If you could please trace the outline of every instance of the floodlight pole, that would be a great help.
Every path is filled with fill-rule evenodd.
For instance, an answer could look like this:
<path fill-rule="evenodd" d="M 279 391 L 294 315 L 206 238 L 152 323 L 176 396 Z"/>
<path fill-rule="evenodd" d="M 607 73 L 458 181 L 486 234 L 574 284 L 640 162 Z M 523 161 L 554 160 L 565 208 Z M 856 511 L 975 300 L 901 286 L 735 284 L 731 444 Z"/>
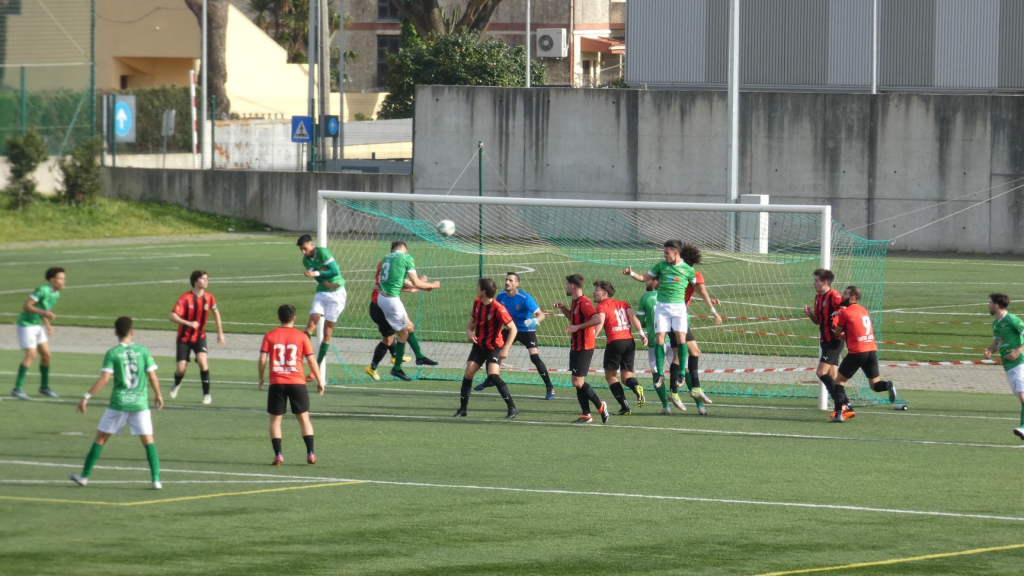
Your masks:
<path fill-rule="evenodd" d="M 877 94 L 878 76 L 878 53 L 879 31 L 879 0 L 873 0 L 872 5 L 872 65 L 871 94 Z"/>
<path fill-rule="evenodd" d="M 206 123 L 208 115 L 207 102 L 209 97 L 208 88 L 208 69 L 209 65 L 208 54 L 208 17 L 207 0 L 203 0 L 202 7 L 202 57 L 201 96 L 202 101 L 201 112 L 200 169 L 205 169 L 206 155 L 207 131 Z"/>
<path fill-rule="evenodd" d="M 314 70 L 316 62 L 316 30 L 318 20 L 316 16 L 316 6 L 317 0 L 309 0 L 309 9 L 308 36 L 306 47 L 307 57 L 308 83 L 308 114 L 312 119 L 313 126 L 315 126 L 316 120 L 315 95 L 315 85 Z M 312 137 L 308 146 L 307 167 L 307 171 L 311 172 L 315 171 L 316 143 L 315 137 Z"/>
<path fill-rule="evenodd" d="M 526 0 L 526 16 L 525 39 L 525 88 L 531 88 L 531 64 L 530 60 L 531 56 L 531 0 Z"/>

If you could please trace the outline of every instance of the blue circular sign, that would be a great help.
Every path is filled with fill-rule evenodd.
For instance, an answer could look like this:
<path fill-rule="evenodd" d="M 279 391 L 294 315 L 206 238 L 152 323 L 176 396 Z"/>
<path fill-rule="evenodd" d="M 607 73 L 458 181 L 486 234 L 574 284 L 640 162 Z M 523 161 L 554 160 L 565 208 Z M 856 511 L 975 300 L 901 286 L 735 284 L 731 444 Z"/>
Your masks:
<path fill-rule="evenodd" d="M 332 117 L 328 119 L 327 129 L 328 127 L 328 134 L 333 136 L 337 134 L 339 130 L 339 119 Z"/>
<path fill-rule="evenodd" d="M 114 117 L 114 129 L 117 136 L 124 137 L 130 134 L 133 122 L 132 111 L 131 107 L 125 102 L 117 102 L 115 106 Z"/>

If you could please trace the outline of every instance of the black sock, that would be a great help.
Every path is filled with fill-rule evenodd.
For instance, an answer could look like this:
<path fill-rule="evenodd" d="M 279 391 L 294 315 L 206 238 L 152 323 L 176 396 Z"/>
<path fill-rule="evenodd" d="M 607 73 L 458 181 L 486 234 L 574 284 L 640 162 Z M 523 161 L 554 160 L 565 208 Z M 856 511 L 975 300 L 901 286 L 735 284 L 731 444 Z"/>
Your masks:
<path fill-rule="evenodd" d="M 389 347 L 382 342 L 378 342 L 378 343 L 374 351 L 371 364 L 371 368 L 375 370 L 380 363 L 383 359 L 385 354 L 389 351 Z"/>
<path fill-rule="evenodd" d="M 276 456 L 282 453 L 282 438 L 272 438 L 271 440 L 273 449 Z"/>
<path fill-rule="evenodd" d="M 547 390 L 550 391 L 554 388 L 547 370 L 546 366 L 538 354 L 531 354 L 530 359 L 537 369 L 539 374 L 544 382 Z"/>
<path fill-rule="evenodd" d="M 394 357 L 396 353 L 396 345 L 397 344 L 393 343 L 387 347 L 388 352 Z"/>
<path fill-rule="evenodd" d="M 184 376 L 184 374 L 179 375 L 175 373 L 174 378 L 174 386 L 179 386 Z"/>
<path fill-rule="evenodd" d="M 585 381 L 581 389 L 583 390 L 587 397 L 593 404 L 596 408 L 600 408 L 601 404 L 601 401 L 592 387 L 587 383 Z"/>
<path fill-rule="evenodd" d="M 306 447 L 308 453 L 314 453 L 314 437 L 312 434 L 307 436 L 303 436 L 303 440 L 304 440 Z"/>
<path fill-rule="evenodd" d="M 700 383 L 698 373 L 699 356 L 692 355 L 688 357 L 688 364 L 687 368 L 690 374 L 692 387 L 696 388 L 700 387 Z"/>
<path fill-rule="evenodd" d="M 578 402 L 581 408 L 583 415 L 590 415 L 589 401 L 587 393 L 581 388 L 577 388 L 576 391 Z"/>
<path fill-rule="evenodd" d="M 504 400 L 509 409 L 516 408 L 507 385 L 500 377 L 501 376 L 495 374 L 488 377 L 494 386 L 496 386 L 499 393 Z"/>
<path fill-rule="evenodd" d="M 834 384 L 834 391 L 833 398 L 836 409 L 839 410 L 844 406 L 848 404 L 849 400 L 845 392 L 845 386 L 840 384 Z"/>
<path fill-rule="evenodd" d="M 670 366 L 670 390 L 673 394 L 678 392 L 678 382 L 680 369 L 680 365 L 673 363 Z"/>
<path fill-rule="evenodd" d="M 468 407 L 468 402 L 472 389 L 472 378 L 464 378 L 462 381 L 460 393 L 460 407 L 463 411 Z"/>
<path fill-rule="evenodd" d="M 625 398 L 624 389 L 620 382 L 616 382 L 608 385 L 613 396 L 623 409 L 629 409 L 628 403 Z"/>
<path fill-rule="evenodd" d="M 828 374 L 826 374 L 818 377 L 819 379 L 825 387 L 830 396 L 835 400 L 835 383 L 833 378 Z"/>
<path fill-rule="evenodd" d="M 200 374 L 203 392 L 204 395 L 209 395 L 210 391 L 210 374 L 209 369 L 205 371 L 201 371 Z"/>
<path fill-rule="evenodd" d="M 631 377 L 625 381 L 625 386 L 635 393 L 637 392 L 637 388 L 639 387 L 639 383 L 635 377 Z"/>
<path fill-rule="evenodd" d="M 886 381 L 881 381 L 881 380 L 872 385 L 873 391 L 878 392 L 884 392 L 888 391 L 890 382 Z"/>

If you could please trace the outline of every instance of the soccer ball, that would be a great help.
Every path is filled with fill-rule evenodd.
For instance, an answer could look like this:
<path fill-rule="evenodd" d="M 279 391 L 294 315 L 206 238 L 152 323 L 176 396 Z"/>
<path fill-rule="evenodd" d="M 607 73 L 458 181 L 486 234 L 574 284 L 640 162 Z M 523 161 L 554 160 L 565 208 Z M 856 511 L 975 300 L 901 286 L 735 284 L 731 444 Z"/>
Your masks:
<path fill-rule="evenodd" d="M 447 237 L 454 235 L 455 231 L 455 225 L 453 221 L 445 219 L 441 221 L 436 225 L 436 229 L 439 235 Z"/>

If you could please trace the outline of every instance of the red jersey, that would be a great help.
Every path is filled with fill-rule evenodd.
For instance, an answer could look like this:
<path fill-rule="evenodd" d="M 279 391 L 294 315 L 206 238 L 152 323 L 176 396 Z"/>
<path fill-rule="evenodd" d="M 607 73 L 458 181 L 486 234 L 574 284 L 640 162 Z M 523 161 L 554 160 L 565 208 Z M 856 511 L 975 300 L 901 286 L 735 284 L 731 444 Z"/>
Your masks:
<path fill-rule="evenodd" d="M 827 293 L 816 295 L 814 307 L 814 311 L 819 327 L 819 337 L 821 342 L 826 343 L 838 340 L 833 331 L 835 325 L 836 313 L 840 311 L 840 305 L 842 301 L 842 297 L 835 289 L 830 289 Z"/>
<path fill-rule="evenodd" d="M 270 384 L 306 385 L 303 365 L 304 358 L 313 354 L 309 338 L 300 330 L 293 328 L 279 327 L 265 334 L 260 350 L 261 353 L 268 353 L 270 360 Z"/>
<path fill-rule="evenodd" d="M 583 295 L 573 300 L 570 310 L 570 323 L 574 325 L 579 325 L 588 322 L 597 312 L 588 296 Z M 596 326 L 583 330 L 579 330 L 571 334 L 571 350 L 575 351 L 590 350 L 595 349 L 596 331 Z"/>
<path fill-rule="evenodd" d="M 374 281 L 374 285 L 371 296 L 371 303 L 378 303 L 378 298 L 380 291 L 380 277 L 383 261 L 378 264 L 376 271 Z"/>
<path fill-rule="evenodd" d="M 477 343 L 482 349 L 495 350 L 500 348 L 505 344 L 502 330 L 512 319 L 506 308 L 500 303 L 495 300 L 485 305 L 479 297 L 473 301 L 471 316 L 475 324 L 475 335 L 477 339 Z"/>
<path fill-rule="evenodd" d="M 699 271 L 695 271 L 695 283 L 687 285 L 684 297 L 685 304 L 688 306 L 690 302 L 695 291 L 695 284 L 704 284 L 704 280 L 702 275 Z"/>
<path fill-rule="evenodd" d="M 844 327 L 847 347 L 850 353 L 860 353 L 876 351 L 877 347 L 874 337 L 871 319 L 867 310 L 858 304 L 852 304 L 840 311 L 836 318 L 836 325 Z"/>
<path fill-rule="evenodd" d="M 608 343 L 618 340 L 629 339 L 633 339 L 630 322 L 628 317 L 627 310 L 631 308 L 627 303 L 609 298 L 599 303 L 597 307 L 597 312 L 605 314 L 604 326 Z"/>
<path fill-rule="evenodd" d="M 198 321 L 199 327 L 195 329 L 179 325 L 177 333 L 178 342 L 193 344 L 205 337 L 205 326 L 209 313 L 217 308 L 216 301 L 212 293 L 206 292 L 201 296 L 197 297 L 192 291 L 188 291 L 179 298 L 172 311 L 185 321 Z"/>

